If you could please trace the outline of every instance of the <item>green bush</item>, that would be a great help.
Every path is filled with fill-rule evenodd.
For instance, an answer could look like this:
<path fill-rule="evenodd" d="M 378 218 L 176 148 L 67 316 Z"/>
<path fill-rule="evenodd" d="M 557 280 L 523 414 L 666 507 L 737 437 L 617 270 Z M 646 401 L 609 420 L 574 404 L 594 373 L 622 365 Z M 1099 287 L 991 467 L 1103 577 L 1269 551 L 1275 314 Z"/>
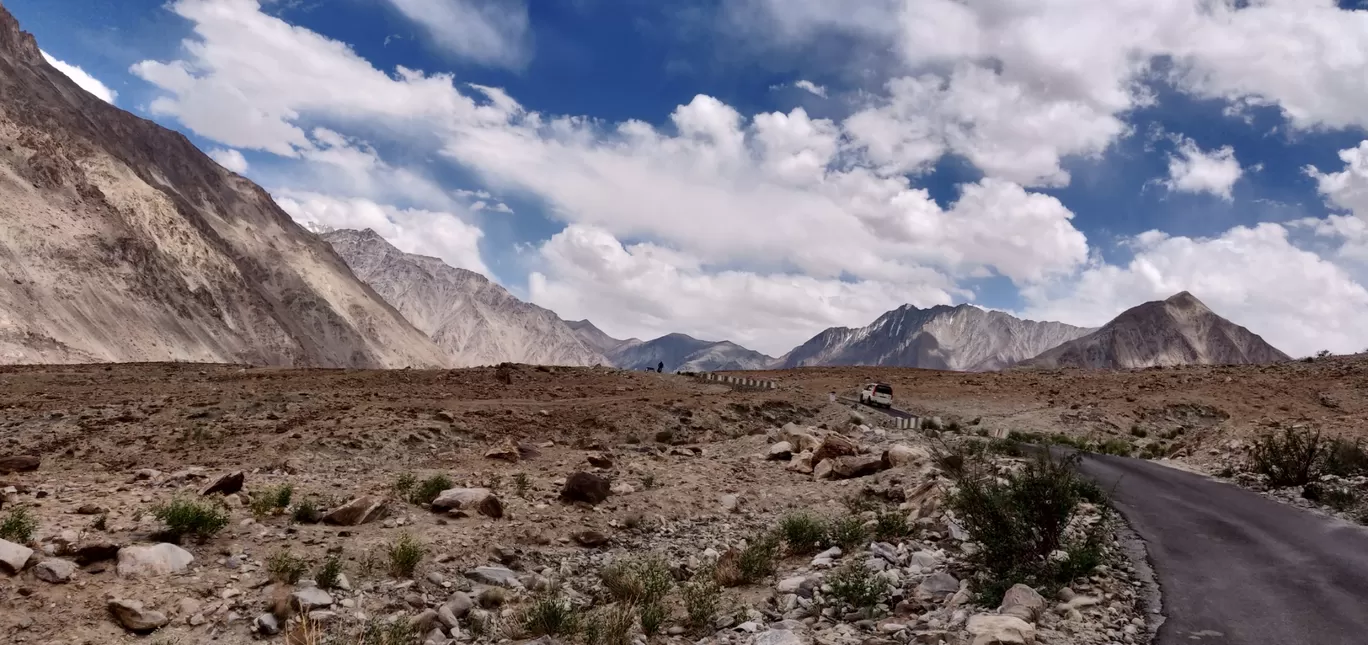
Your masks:
<path fill-rule="evenodd" d="M 701 572 L 693 577 L 691 581 L 682 587 L 682 597 L 688 626 L 697 634 L 712 634 L 721 602 L 721 589 L 713 572 Z"/>
<path fill-rule="evenodd" d="M 858 560 L 843 566 L 829 576 L 826 581 L 830 588 L 831 597 L 849 607 L 858 610 L 869 612 L 887 597 L 890 586 L 887 580 L 877 577 L 873 571 L 869 569 L 863 560 Z"/>
<path fill-rule="evenodd" d="M 638 606 L 638 617 L 644 634 L 649 638 L 657 634 L 660 630 L 669 614 L 662 603 L 658 602 L 650 602 Z"/>
<path fill-rule="evenodd" d="M 856 516 L 847 516 L 831 522 L 828 531 L 829 542 L 842 548 L 846 553 L 864 546 L 868 539 L 868 533 L 865 528 L 863 520 Z"/>
<path fill-rule="evenodd" d="M 426 553 L 426 547 L 407 533 L 402 533 L 397 540 L 388 545 L 389 568 L 391 575 L 397 578 L 410 578 L 413 574 Z"/>
<path fill-rule="evenodd" d="M 1005 590 L 1017 582 L 1046 589 L 1057 587 L 1063 574 L 1050 555 L 1058 549 L 1068 551 L 1077 545 L 1066 538 L 1066 529 L 1083 502 L 1104 497 L 1100 488 L 1085 482 L 1074 471 L 1079 455 L 1057 460 L 1046 451 L 1016 472 L 998 475 L 987 468 L 966 469 L 970 473 L 957 479 L 957 490 L 949 497 L 948 504 L 979 548 L 970 559 L 976 565 L 981 604 L 996 604 Z"/>
<path fill-rule="evenodd" d="M 292 516 L 293 521 L 297 523 L 308 524 L 315 524 L 321 521 L 322 514 L 319 509 L 317 503 L 311 499 L 305 499 L 298 502 L 293 509 Z"/>
<path fill-rule="evenodd" d="M 409 502 L 418 505 L 430 504 L 444 491 L 454 487 L 453 481 L 447 476 L 439 474 L 426 478 L 410 491 Z"/>
<path fill-rule="evenodd" d="M 293 486 L 289 483 L 251 493 L 249 506 L 253 513 L 258 518 L 282 512 L 289 507 L 293 497 Z"/>
<path fill-rule="evenodd" d="M 605 589 L 614 600 L 636 604 L 646 604 L 659 603 L 669 592 L 673 584 L 673 576 L 667 562 L 659 557 L 653 556 L 635 559 L 624 559 L 613 563 L 600 570 L 600 579 Z"/>
<path fill-rule="evenodd" d="M 801 512 L 786 516 L 780 521 L 779 530 L 790 552 L 799 555 L 805 555 L 815 553 L 820 550 L 827 536 L 827 528 L 822 519 L 805 512 Z"/>
<path fill-rule="evenodd" d="M 325 589 L 333 589 L 338 587 L 343 569 L 341 558 L 338 555 L 334 554 L 328 557 L 323 565 L 315 576 L 315 580 L 319 588 Z"/>
<path fill-rule="evenodd" d="M 18 544 L 24 544 L 30 541 L 38 526 L 37 522 L 26 508 L 20 507 L 12 510 L 3 522 L 0 522 L 0 538 Z"/>
<path fill-rule="evenodd" d="M 520 472 L 514 476 L 515 495 L 525 499 L 529 497 L 532 485 L 530 477 L 526 473 Z"/>
<path fill-rule="evenodd" d="M 909 536 L 913 530 L 907 519 L 907 514 L 902 511 L 894 510 L 880 513 L 876 517 L 876 522 L 874 530 L 875 537 L 880 540 L 897 540 Z"/>
<path fill-rule="evenodd" d="M 1094 451 L 1102 454 L 1122 456 L 1130 456 L 1134 451 L 1134 446 L 1128 441 L 1118 438 L 1110 438 L 1095 445 Z"/>
<path fill-rule="evenodd" d="M 151 514 L 166 526 L 165 534 L 177 541 L 186 536 L 193 536 L 197 541 L 204 542 L 211 538 L 227 526 L 229 519 L 228 514 L 210 503 L 177 498 L 169 503 L 155 506 L 151 510 Z"/>
<path fill-rule="evenodd" d="M 777 564 L 780 548 L 780 541 L 777 536 L 770 534 L 764 534 L 752 539 L 741 553 L 738 562 L 738 568 L 740 572 L 742 581 L 747 584 L 755 584 L 773 575 L 777 569 Z"/>
<path fill-rule="evenodd" d="M 1326 448 L 1321 470 L 1323 474 L 1334 475 L 1340 477 L 1351 477 L 1361 475 L 1368 475 L 1368 452 L 1364 448 L 1361 439 L 1352 441 L 1337 438 L 1331 440 Z"/>
<path fill-rule="evenodd" d="M 292 585 L 298 583 L 308 568 L 308 563 L 292 554 L 288 548 L 277 552 L 268 559 L 267 568 L 273 581 Z"/>
<path fill-rule="evenodd" d="M 1318 476 L 1318 468 L 1328 451 L 1327 443 L 1318 431 L 1314 433 L 1286 428 L 1281 435 L 1274 433 L 1257 438 L 1252 445 L 1250 454 L 1252 470 L 1267 477 L 1268 484 L 1275 487 L 1304 486 Z"/>
<path fill-rule="evenodd" d="M 605 607 L 592 612 L 583 622 L 580 635 L 585 645 L 629 645 L 632 641 L 632 629 L 636 616 L 632 606 L 623 604 Z"/>
<path fill-rule="evenodd" d="M 395 482 L 391 485 L 391 489 L 396 496 L 402 499 L 408 499 L 412 490 L 418 483 L 416 476 L 411 473 L 402 473 L 396 477 Z"/>

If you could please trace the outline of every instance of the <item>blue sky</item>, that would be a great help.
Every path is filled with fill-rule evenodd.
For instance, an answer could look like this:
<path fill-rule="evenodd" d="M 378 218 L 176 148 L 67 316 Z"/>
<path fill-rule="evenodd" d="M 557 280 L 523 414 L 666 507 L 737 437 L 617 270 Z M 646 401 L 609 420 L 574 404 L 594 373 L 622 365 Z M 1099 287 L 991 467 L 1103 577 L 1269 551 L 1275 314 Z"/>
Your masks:
<path fill-rule="evenodd" d="M 1073 0 L 871 0 L 855 5 L 819 0 L 711 0 L 689 3 L 611 0 L 5 0 L 47 54 L 123 108 L 185 133 L 216 159 L 262 184 L 302 224 L 373 227 L 397 246 L 489 274 L 516 293 L 572 319 L 588 317 L 613 335 L 647 337 L 677 330 L 779 354 L 829 325 L 862 325 L 903 302 L 926 306 L 966 301 L 1031 317 L 1095 326 L 1132 305 L 1185 290 L 1292 354 L 1368 348 L 1368 229 L 1368 136 L 1368 14 L 1332 0 L 1117 0 L 1108 4 Z"/>

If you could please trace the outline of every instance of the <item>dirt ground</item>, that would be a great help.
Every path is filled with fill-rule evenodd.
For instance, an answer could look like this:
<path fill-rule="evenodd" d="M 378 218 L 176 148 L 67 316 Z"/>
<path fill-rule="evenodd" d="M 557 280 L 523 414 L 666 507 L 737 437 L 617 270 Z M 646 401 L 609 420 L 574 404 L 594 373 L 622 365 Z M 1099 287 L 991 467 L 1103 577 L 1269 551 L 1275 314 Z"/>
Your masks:
<path fill-rule="evenodd" d="M 568 558 L 596 571 L 599 555 L 575 544 L 571 537 L 590 529 L 605 534 L 616 551 L 657 551 L 684 562 L 707 547 L 721 551 L 792 509 L 833 509 L 862 489 L 907 486 L 896 469 L 858 480 L 820 481 L 759 458 L 785 423 L 849 425 L 850 409 L 828 403 L 828 392 L 850 395 L 865 381 L 890 382 L 898 406 L 977 434 L 1003 435 L 1014 430 L 1120 437 L 1143 445 L 1163 438 L 1165 449 L 1200 463 L 1206 451 L 1280 423 L 1303 423 L 1335 433 L 1368 434 L 1363 424 L 1367 360 L 1347 357 L 1271 366 L 1171 368 L 1116 372 L 1034 371 L 973 374 L 882 368 L 814 368 L 745 374 L 778 381 L 778 389 L 744 392 L 682 376 L 592 368 L 513 367 L 436 371 L 287 370 L 221 365 L 167 364 L 0 367 L 0 455 L 41 455 L 38 471 L 0 474 L 0 490 L 11 486 L 8 505 L 32 508 L 40 523 L 34 542 L 50 549 L 61 534 L 143 544 L 158 527 L 146 509 L 197 489 L 217 474 L 246 471 L 243 495 L 288 482 L 296 495 L 329 507 L 361 495 L 385 495 L 398 474 L 448 473 L 458 486 L 489 486 L 504 500 L 505 519 L 454 518 L 402 503 L 392 506 L 387 520 L 350 528 L 291 523 L 287 517 L 257 517 L 238 506 L 227 529 L 208 545 L 184 544 L 197 558 L 193 575 L 155 582 L 121 578 L 112 566 L 83 568 L 67 585 L 0 575 L 0 637 L 16 643 L 143 643 L 110 620 L 104 603 L 111 597 L 135 597 L 171 617 L 166 643 L 250 643 L 247 627 L 272 590 L 263 562 L 286 546 L 314 564 L 336 551 L 344 553 L 361 608 L 382 615 L 460 588 L 460 574 L 471 567 L 521 559 L 520 569 L 565 568 Z M 428 556 L 413 588 L 368 575 L 378 551 L 402 532 L 412 532 L 427 544 Z M 561 480 L 579 469 L 598 472 L 632 490 L 595 507 L 569 506 L 556 500 Z M 533 450 L 516 464 L 490 459 L 484 453 L 510 438 Z M 740 513 L 723 511 L 721 497 L 732 493 L 740 500 Z M 607 456 L 612 465 L 592 468 L 587 458 Z"/>

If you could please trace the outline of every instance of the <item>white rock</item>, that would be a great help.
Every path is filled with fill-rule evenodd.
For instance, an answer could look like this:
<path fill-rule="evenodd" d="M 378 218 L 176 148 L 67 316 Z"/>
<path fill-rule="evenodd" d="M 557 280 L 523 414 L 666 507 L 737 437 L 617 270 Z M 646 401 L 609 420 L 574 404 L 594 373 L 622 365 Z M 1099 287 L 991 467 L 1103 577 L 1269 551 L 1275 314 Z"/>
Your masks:
<path fill-rule="evenodd" d="M 948 573 L 936 572 L 922 580 L 917 589 L 917 596 L 936 599 L 942 599 L 959 591 L 959 581 Z"/>
<path fill-rule="evenodd" d="M 1014 616 L 1003 616 L 988 614 L 979 614 L 968 618 L 967 631 L 974 637 L 971 645 L 1026 645 L 1034 642 L 1035 630 L 1034 626 Z"/>
<path fill-rule="evenodd" d="M 741 503 L 739 496 L 732 494 L 725 494 L 720 496 L 719 502 L 724 511 L 733 513 L 737 511 Z"/>
<path fill-rule="evenodd" d="M 194 555 L 174 544 L 162 543 L 148 546 L 128 546 L 120 549 L 118 555 L 117 574 L 122 577 L 147 577 L 182 573 L 194 560 Z"/>
<path fill-rule="evenodd" d="M 813 642 L 810 638 L 798 634 L 792 631 L 771 629 L 754 635 L 748 640 L 748 645 L 807 645 Z"/>
<path fill-rule="evenodd" d="M 34 567 L 34 575 L 41 580 L 54 584 L 61 584 L 69 581 L 77 569 L 75 563 L 67 560 L 53 558 L 44 560 Z"/>
<path fill-rule="evenodd" d="M 10 574 L 16 574 L 24 568 L 34 552 L 25 546 L 0 539 L 0 568 Z"/>
<path fill-rule="evenodd" d="M 290 597 L 291 606 L 301 613 L 306 613 L 314 609 L 324 609 L 330 606 L 333 600 L 330 594 L 323 590 L 316 587 L 304 587 L 293 592 Z"/>
<path fill-rule="evenodd" d="M 139 633 L 151 632 L 167 624 L 170 620 L 165 614 L 155 611 L 145 610 L 141 602 L 118 599 L 111 599 L 107 606 L 117 622 L 127 630 Z"/>
<path fill-rule="evenodd" d="M 776 590 L 781 593 L 793 593 L 799 590 L 806 580 L 804 576 L 795 576 L 780 581 L 776 587 Z"/>

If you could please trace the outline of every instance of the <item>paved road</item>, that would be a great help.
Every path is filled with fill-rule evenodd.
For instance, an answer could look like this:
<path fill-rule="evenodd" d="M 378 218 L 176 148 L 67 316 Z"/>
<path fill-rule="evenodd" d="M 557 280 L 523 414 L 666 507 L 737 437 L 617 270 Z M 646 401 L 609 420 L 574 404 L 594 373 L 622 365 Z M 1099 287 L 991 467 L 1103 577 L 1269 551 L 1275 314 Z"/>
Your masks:
<path fill-rule="evenodd" d="M 841 397 L 837 397 L 840 401 L 857 405 L 896 418 L 917 418 L 913 413 L 893 408 L 885 408 L 872 406 L 859 402 L 857 398 Z"/>
<path fill-rule="evenodd" d="M 1166 622 L 1160 627 L 1156 643 L 1164 645 L 1368 645 L 1368 530 L 1275 502 L 1243 489 L 1143 460 L 1087 454 L 1079 469 L 1112 491 L 1115 505 L 1145 542 L 1160 584 Z"/>

